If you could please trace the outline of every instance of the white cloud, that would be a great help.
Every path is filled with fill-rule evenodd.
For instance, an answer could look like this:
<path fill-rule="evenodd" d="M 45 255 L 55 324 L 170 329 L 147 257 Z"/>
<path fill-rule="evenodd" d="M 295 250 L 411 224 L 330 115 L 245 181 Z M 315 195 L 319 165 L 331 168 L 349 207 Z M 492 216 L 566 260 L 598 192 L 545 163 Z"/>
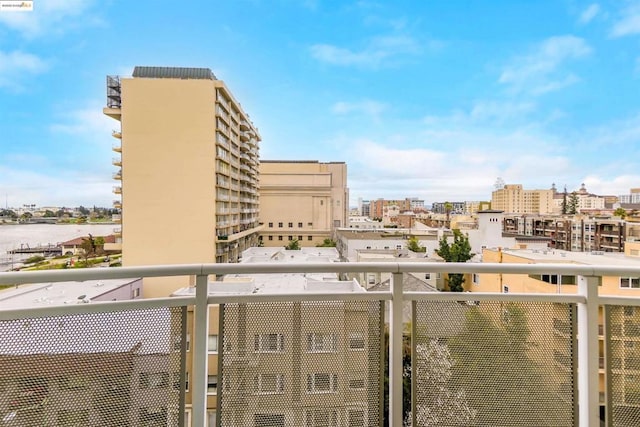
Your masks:
<path fill-rule="evenodd" d="M 336 102 L 331 108 L 332 113 L 339 115 L 356 114 L 364 114 L 374 118 L 378 118 L 382 112 L 386 110 L 387 106 L 382 103 L 370 100 L 363 100 L 363 101 L 354 103 L 344 102 Z"/>
<path fill-rule="evenodd" d="M 310 47 L 312 57 L 322 62 L 334 65 L 350 66 L 351 65 L 367 67 L 377 67 L 397 56 L 408 55 L 419 55 L 422 51 L 423 47 L 413 38 L 406 36 L 385 36 L 371 39 L 363 49 L 356 51 L 328 44 L 317 44 Z"/>
<path fill-rule="evenodd" d="M 611 30 L 611 37 L 620 37 L 637 34 L 640 34 L 640 2 L 634 2 L 622 11 L 620 19 L 614 24 Z"/>
<path fill-rule="evenodd" d="M 562 71 L 562 66 L 570 61 L 588 56 L 591 52 L 591 48 L 583 39 L 569 35 L 548 38 L 527 55 L 515 58 L 510 64 L 505 67 L 499 78 L 499 83 L 506 85 L 515 93 L 527 93 L 533 95 L 539 95 L 560 89 L 579 81 L 579 77 L 573 74 Z"/>
<path fill-rule="evenodd" d="M 29 13 L 6 13 L 0 14 L 0 23 L 20 33 L 27 38 L 34 38 L 42 36 L 62 33 L 70 28 L 99 23 L 95 18 L 87 18 L 79 19 L 79 16 L 84 14 L 93 4 L 95 0 L 43 0 L 45 1 L 34 1 L 34 11 Z"/>
<path fill-rule="evenodd" d="M 36 55 L 19 51 L 7 52 L 0 51 L 0 88 L 5 87 L 19 91 L 23 89 L 22 81 L 26 75 L 32 75 L 44 72 L 48 67 L 46 63 Z"/>
<path fill-rule="evenodd" d="M 112 130 L 118 127 L 116 122 L 103 114 L 101 105 L 97 103 L 93 103 L 87 107 L 69 112 L 64 115 L 64 120 L 59 123 L 55 123 L 50 126 L 50 130 L 55 133 L 63 133 L 76 135 L 81 134 L 86 134 L 96 136 L 100 139 L 104 139 L 110 137 Z"/>
<path fill-rule="evenodd" d="M 590 5 L 580 14 L 579 21 L 582 24 L 587 24 L 593 20 L 598 14 L 600 11 L 600 7 L 598 4 L 594 3 Z"/>

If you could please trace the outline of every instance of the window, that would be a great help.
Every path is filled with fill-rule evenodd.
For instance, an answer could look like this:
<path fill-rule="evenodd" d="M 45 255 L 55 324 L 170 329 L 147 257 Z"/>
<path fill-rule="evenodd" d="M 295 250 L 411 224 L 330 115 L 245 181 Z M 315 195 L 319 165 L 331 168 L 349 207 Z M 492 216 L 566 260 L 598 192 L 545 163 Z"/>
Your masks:
<path fill-rule="evenodd" d="M 169 385 L 169 372 L 141 372 L 139 378 L 139 388 L 142 389 L 167 388 Z"/>
<path fill-rule="evenodd" d="M 70 426 L 89 425 L 89 409 L 79 409 L 81 410 L 73 409 L 66 409 L 58 412 L 57 415 L 57 425 L 65 427 Z"/>
<path fill-rule="evenodd" d="M 257 394 L 284 394 L 284 376 L 281 374 L 258 374 L 254 379 L 254 392 Z"/>
<path fill-rule="evenodd" d="M 181 379 L 180 372 L 174 372 L 173 375 L 173 388 L 176 390 L 180 390 L 181 386 Z M 189 391 L 189 373 L 185 371 L 185 391 Z"/>
<path fill-rule="evenodd" d="M 140 296 L 141 292 L 140 293 L 140 288 L 134 288 L 133 291 L 133 298 L 136 298 Z"/>
<path fill-rule="evenodd" d="M 279 222 L 278 225 L 279 228 L 282 228 L 283 227 L 283 223 L 281 222 Z"/>
<path fill-rule="evenodd" d="M 269 222 L 268 225 L 269 228 L 273 228 L 273 222 Z"/>
<path fill-rule="evenodd" d="M 157 407 L 144 407 L 140 408 L 139 415 L 139 425 L 146 427 L 158 427 L 167 425 L 167 408 L 159 406 Z"/>
<path fill-rule="evenodd" d="M 263 353 L 268 352 L 284 352 L 284 335 L 275 333 L 271 333 L 269 334 L 256 334 L 254 337 L 254 351 Z"/>
<path fill-rule="evenodd" d="M 336 393 L 338 384 L 337 376 L 336 374 L 322 373 L 316 373 L 312 374 L 307 374 L 307 393 Z"/>
<path fill-rule="evenodd" d="M 273 236 L 269 235 L 268 238 L 269 241 L 272 241 L 273 240 Z"/>
<path fill-rule="evenodd" d="M 307 335 L 307 352 L 318 353 L 337 352 L 337 334 L 327 334 L 311 333 Z"/>
<path fill-rule="evenodd" d="M 307 240 L 310 241 L 312 241 L 313 237 L 312 239 L 312 236 L 308 236 Z"/>
<path fill-rule="evenodd" d="M 281 241 L 283 240 L 283 236 L 279 235 L 281 236 L 278 236 L 278 240 Z"/>
<path fill-rule="evenodd" d="M 213 353 L 217 353 L 218 351 L 218 335 L 209 335 L 208 338 L 208 342 L 207 346 L 208 352 Z"/>
<path fill-rule="evenodd" d="M 303 237 L 304 236 L 299 235 L 297 240 L 300 241 L 302 241 Z"/>
<path fill-rule="evenodd" d="M 302 228 L 303 227 L 303 223 L 302 222 L 298 222 L 298 228 Z"/>
<path fill-rule="evenodd" d="M 474 285 L 475 283 L 477 286 L 480 282 L 479 278 L 479 274 L 473 273 L 472 277 L 472 281 Z"/>
<path fill-rule="evenodd" d="M 291 241 L 293 240 L 293 236 L 288 236 L 288 240 Z"/>
<path fill-rule="evenodd" d="M 635 343 L 632 341 L 624 341 L 624 348 L 631 349 L 635 347 Z"/>
<path fill-rule="evenodd" d="M 634 314 L 634 307 L 632 306 L 624 306 L 624 315 L 627 316 L 633 316 Z"/>
<path fill-rule="evenodd" d="M 620 288 L 640 288 L 640 278 L 636 277 L 621 277 L 620 280 Z"/>
<path fill-rule="evenodd" d="M 364 379 L 350 379 L 349 382 L 349 389 L 354 390 L 363 390 L 365 387 L 365 383 Z"/>
<path fill-rule="evenodd" d="M 350 427 L 364 427 L 365 425 L 365 412 L 362 410 L 349 410 L 348 413 L 348 424 L 346 424 Z"/>
<path fill-rule="evenodd" d="M 307 225 L 311 227 L 312 225 L 313 227 L 313 223 L 312 222 L 308 222 Z"/>
<path fill-rule="evenodd" d="M 402 245 L 396 245 L 396 249 L 399 250 L 403 249 L 402 248 Z"/>
<path fill-rule="evenodd" d="M 208 411 L 207 412 L 207 427 L 216 427 L 217 416 L 217 412 L 214 410 L 210 410 Z"/>
<path fill-rule="evenodd" d="M 291 222 L 289 222 L 288 225 L 289 228 L 292 228 L 293 227 L 293 223 Z"/>
<path fill-rule="evenodd" d="M 509 293 L 509 289 L 508 285 L 503 285 L 503 293 Z"/>
<path fill-rule="evenodd" d="M 82 376 L 76 375 L 69 375 L 71 376 L 62 377 L 58 379 L 59 388 L 63 390 L 74 390 L 85 389 L 87 386 L 87 378 Z"/>
<path fill-rule="evenodd" d="M 425 273 L 425 278 L 426 280 L 430 280 L 431 278 L 431 273 Z"/>
<path fill-rule="evenodd" d="M 339 425 L 338 420 L 338 415 L 337 410 L 329 410 L 324 409 L 320 410 L 309 410 L 305 411 L 305 427 L 336 427 Z"/>
<path fill-rule="evenodd" d="M 208 375 L 207 378 L 207 393 L 210 394 L 217 394 L 218 379 L 217 375 Z"/>
<path fill-rule="evenodd" d="M 285 427 L 285 419 L 284 415 L 280 414 L 254 414 L 254 427 Z"/>
<path fill-rule="evenodd" d="M 359 332 L 353 332 L 349 334 L 349 349 L 352 350 L 364 350 L 365 346 L 365 341 L 363 333 Z"/>

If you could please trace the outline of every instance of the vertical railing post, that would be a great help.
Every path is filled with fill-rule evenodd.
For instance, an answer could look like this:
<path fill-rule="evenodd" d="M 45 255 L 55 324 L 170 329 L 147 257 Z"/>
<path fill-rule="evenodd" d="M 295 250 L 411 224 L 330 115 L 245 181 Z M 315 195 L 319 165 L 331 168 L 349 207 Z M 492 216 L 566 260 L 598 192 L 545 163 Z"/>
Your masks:
<path fill-rule="evenodd" d="M 196 299 L 193 328 L 192 363 L 192 370 L 191 381 L 193 385 L 192 390 L 192 425 L 195 427 L 205 427 L 207 419 L 207 386 L 208 364 L 207 350 L 208 338 L 209 310 L 207 302 L 208 294 L 208 275 L 196 275 Z"/>
<path fill-rule="evenodd" d="M 600 425 L 599 416 L 599 357 L 598 334 L 598 313 L 599 309 L 598 288 L 600 278 L 593 276 L 578 276 L 578 293 L 586 298 L 586 302 L 577 304 L 578 314 L 578 389 L 579 423 L 580 427 L 596 427 Z"/>
<path fill-rule="evenodd" d="M 389 328 L 389 426 L 394 427 L 401 427 L 403 423 L 403 274 L 397 272 L 392 274 L 391 286 L 392 298 L 390 306 Z"/>

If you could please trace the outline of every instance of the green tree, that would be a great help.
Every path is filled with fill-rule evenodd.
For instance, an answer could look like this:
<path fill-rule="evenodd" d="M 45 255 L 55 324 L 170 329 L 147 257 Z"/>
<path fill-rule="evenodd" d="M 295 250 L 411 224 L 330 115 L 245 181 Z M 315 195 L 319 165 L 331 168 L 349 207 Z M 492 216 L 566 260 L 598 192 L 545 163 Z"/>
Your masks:
<path fill-rule="evenodd" d="M 574 192 L 572 192 L 569 198 L 567 209 L 567 213 L 569 214 L 573 214 L 574 215 L 578 213 L 579 201 L 579 199 L 577 194 L 574 190 Z"/>
<path fill-rule="evenodd" d="M 549 375 L 545 375 L 548 367 L 541 365 L 532 355 L 536 346 L 530 341 L 531 334 L 525 309 L 521 304 L 508 303 L 491 315 L 489 310 L 474 307 L 469 309 L 461 332 L 449 340 L 448 345 L 455 365 L 452 385 L 455 389 L 466 390 L 466 396 L 469 406 L 477 412 L 473 425 L 502 425 L 505 419 L 524 419 L 532 426 L 568 425 L 572 415 L 567 405 L 563 403 L 554 384 L 559 378 L 549 379 Z"/>
<path fill-rule="evenodd" d="M 562 207 L 562 214 L 565 215 L 567 214 L 568 208 L 568 193 L 565 185 L 563 194 Z"/>
<path fill-rule="evenodd" d="M 421 246 L 417 237 L 415 236 L 410 236 L 407 243 L 407 248 L 413 252 L 426 252 L 426 247 Z"/>
<path fill-rule="evenodd" d="M 329 238 L 325 238 L 322 243 L 316 245 L 316 247 L 336 247 L 337 243 L 333 240 Z"/>
<path fill-rule="evenodd" d="M 447 200 L 444 204 L 444 206 L 446 217 L 446 223 L 447 227 L 450 227 L 450 215 L 453 209 L 453 205 L 449 202 Z"/>
<path fill-rule="evenodd" d="M 285 247 L 286 250 L 299 250 L 301 249 L 299 243 L 300 242 L 296 239 L 291 241 L 290 241 L 288 245 L 286 246 Z"/>
<path fill-rule="evenodd" d="M 627 215 L 626 210 L 623 208 L 620 207 L 616 209 L 613 214 L 614 216 L 618 216 L 622 218 L 623 220 Z"/>
<path fill-rule="evenodd" d="M 80 248 L 79 253 L 79 257 L 84 259 L 85 265 L 87 265 L 89 257 L 95 257 L 101 249 L 98 244 L 98 239 L 101 239 L 102 245 L 104 245 L 104 238 L 101 237 L 95 238 L 90 234 L 88 234 L 88 237 L 83 238 Z"/>
<path fill-rule="evenodd" d="M 56 216 L 54 212 L 50 210 L 45 210 L 44 217 L 51 218 Z"/>
<path fill-rule="evenodd" d="M 439 247 L 435 252 L 447 262 L 466 262 L 471 259 L 474 255 L 471 251 L 471 247 L 469 241 L 468 236 L 463 234 L 459 229 L 453 229 L 454 241 L 450 245 L 445 235 L 439 240 Z M 447 281 L 450 291 L 455 292 L 459 292 L 463 291 L 464 278 L 464 274 L 460 273 L 449 273 Z"/>

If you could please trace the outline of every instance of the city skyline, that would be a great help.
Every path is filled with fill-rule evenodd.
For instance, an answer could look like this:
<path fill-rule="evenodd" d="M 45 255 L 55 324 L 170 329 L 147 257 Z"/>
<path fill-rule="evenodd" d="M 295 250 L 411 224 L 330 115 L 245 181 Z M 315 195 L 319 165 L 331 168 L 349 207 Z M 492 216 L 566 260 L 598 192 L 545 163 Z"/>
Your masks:
<path fill-rule="evenodd" d="M 5 108 L 0 120 L 3 135 L 0 139 L 0 194 L 5 205 L 110 206 L 114 198 L 111 157 L 113 121 L 103 116 L 106 74 L 130 75 L 134 65 L 208 67 L 235 92 L 262 135 L 261 159 L 346 161 L 352 206 L 362 199 L 418 197 L 429 203 L 446 200 L 489 200 L 497 177 L 532 189 L 567 188 L 571 192 L 584 183 L 591 193 L 619 196 L 640 185 L 637 162 L 640 146 L 640 110 L 636 102 L 640 70 L 640 1 L 611 2 L 543 1 L 532 4 L 501 3 L 469 4 L 415 4 L 408 2 L 241 1 L 215 5 L 204 3 L 181 8 L 166 2 L 118 2 L 35 0 L 33 12 L 0 12 L 0 100 Z"/>

